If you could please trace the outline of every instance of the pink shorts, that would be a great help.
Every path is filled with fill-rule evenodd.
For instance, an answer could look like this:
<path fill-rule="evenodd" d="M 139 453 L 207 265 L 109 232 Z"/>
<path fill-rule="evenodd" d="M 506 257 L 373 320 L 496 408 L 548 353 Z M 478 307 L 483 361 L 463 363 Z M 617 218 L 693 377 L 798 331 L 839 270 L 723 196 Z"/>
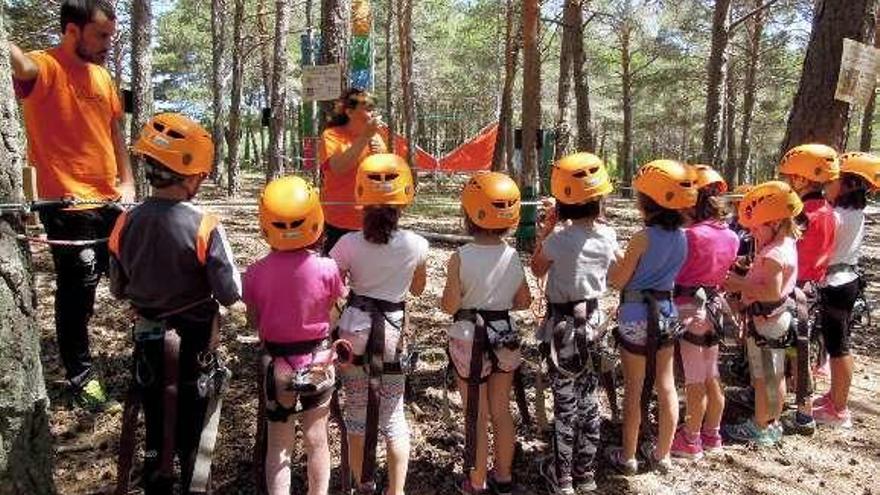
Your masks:
<path fill-rule="evenodd" d="M 680 343 L 680 349 L 686 385 L 700 384 L 719 376 L 718 366 L 719 346 L 705 347 L 696 345 L 681 338 Z M 680 298 L 676 301 L 681 321 L 686 325 L 686 330 L 696 335 L 702 335 L 711 330 L 711 324 L 707 316 L 706 307 L 693 304 L 693 298 Z"/>
<path fill-rule="evenodd" d="M 482 378 L 489 376 L 493 371 L 508 372 L 515 371 L 520 365 L 522 361 L 521 352 L 518 348 L 514 350 L 503 347 L 495 350 L 495 354 L 498 360 L 497 369 L 493 369 L 493 362 L 487 358 L 483 358 Z M 459 377 L 464 378 L 470 374 L 470 361 L 471 357 L 472 341 L 455 338 L 449 338 L 449 354 Z"/>

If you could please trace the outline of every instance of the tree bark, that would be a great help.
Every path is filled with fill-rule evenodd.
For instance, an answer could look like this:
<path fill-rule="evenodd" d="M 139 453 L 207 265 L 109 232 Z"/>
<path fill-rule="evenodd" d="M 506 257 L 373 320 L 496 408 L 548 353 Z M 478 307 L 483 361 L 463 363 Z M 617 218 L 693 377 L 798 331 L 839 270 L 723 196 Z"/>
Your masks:
<path fill-rule="evenodd" d="M 585 2 L 581 0 L 575 19 L 575 24 L 571 27 L 573 31 L 572 60 L 572 66 L 575 98 L 576 102 L 577 144 L 578 151 L 588 151 L 593 152 L 595 148 L 595 138 L 591 124 L 591 112 L 589 78 L 586 68 L 586 59 L 584 47 L 584 29 L 583 10 L 585 6 Z"/>
<path fill-rule="evenodd" d="M 787 129 L 781 152 L 800 144 L 814 142 L 828 145 L 840 150 L 844 148 L 849 105 L 834 98 L 840 67 L 843 39 L 848 38 L 861 42 L 866 41 L 869 28 L 873 28 L 875 0 L 821 0 L 816 6 L 811 35 L 806 54 L 799 86 L 788 121 Z"/>
<path fill-rule="evenodd" d="M 751 129 L 756 101 L 757 89 L 757 77 L 761 61 L 763 32 L 766 16 L 763 12 L 758 12 L 748 21 L 747 46 L 746 53 L 747 57 L 745 77 L 743 91 L 743 105 L 741 126 L 740 151 L 737 168 L 740 172 L 740 179 L 748 179 L 748 172 L 751 155 Z M 753 0 L 753 5 L 756 9 L 762 4 L 762 0 Z"/>
<path fill-rule="evenodd" d="M 498 121 L 498 131 L 492 161 L 492 170 L 496 171 L 511 170 L 509 161 L 512 153 L 507 151 L 513 148 L 512 137 L 513 128 L 512 121 L 512 109 L 513 91 L 516 77 L 518 56 L 521 43 L 521 31 L 516 27 L 515 8 L 513 0 L 507 0 L 505 38 L 505 73 Z"/>
<path fill-rule="evenodd" d="M 579 14 L 582 8 L 580 0 L 566 0 L 563 7 L 562 36 L 560 46 L 559 73 L 557 91 L 557 115 L 555 125 L 555 141 L 554 160 L 558 160 L 570 151 L 571 131 L 569 121 L 570 113 L 569 104 L 572 82 L 573 57 L 574 45 L 583 43 L 582 39 L 576 37 L 576 25 L 580 26 Z"/>
<path fill-rule="evenodd" d="M 330 64 L 339 63 L 341 70 L 344 87 L 348 84 L 345 81 L 347 73 L 347 61 L 351 16 L 351 0 L 322 0 L 321 19 L 321 64 Z M 332 112 L 334 102 L 320 102 L 320 124 L 319 131 L 322 130 Z"/>
<path fill-rule="evenodd" d="M 0 215 L 0 308 L 0 367 L 3 377 L 0 381 L 0 495 L 39 495 L 56 493 L 52 476 L 52 443 L 48 422 L 48 402 L 40 357 L 40 334 L 36 319 L 36 297 L 29 249 L 27 243 L 17 241 L 12 233 L 24 233 L 21 217 L 15 214 Z M 0 202 L 20 202 L 22 185 L 21 171 L 25 163 L 23 149 L 23 136 L 11 82 L 8 47 L 6 40 L 5 15 L 0 11 L 0 140 Z"/>
<path fill-rule="evenodd" d="M 241 129 L 241 105 L 244 70 L 243 52 L 244 48 L 244 38 L 242 34 L 242 27 L 244 16 L 245 0 L 234 0 L 233 23 L 232 70 L 232 89 L 229 112 L 229 119 L 226 139 L 228 147 L 227 166 L 227 183 L 226 191 L 228 196 L 232 197 L 237 196 L 240 191 L 241 182 L 240 177 L 241 165 L 239 157 L 239 151 L 242 134 Z"/>
<path fill-rule="evenodd" d="M 871 152 L 873 137 L 873 121 L 875 112 L 876 96 L 876 87 L 874 92 L 871 96 L 869 101 L 864 110 L 861 128 L 860 147 L 860 151 L 867 152 Z M 875 16 L 875 24 L 873 36 L 874 48 L 880 48 L 880 11 Z"/>
<path fill-rule="evenodd" d="M 706 164 L 717 166 L 718 147 L 720 139 L 722 104 L 722 86 L 725 81 L 725 75 L 727 68 L 727 48 L 729 40 L 730 12 L 731 0 L 716 0 L 713 19 L 712 38 L 710 55 L 707 65 L 707 92 L 704 122 L 702 152 L 701 161 Z"/>
<path fill-rule="evenodd" d="M 398 34 L 399 56 L 401 72 L 401 87 L 403 95 L 402 104 L 402 124 L 407 147 L 406 161 L 412 166 L 414 163 L 413 159 L 415 152 L 414 147 L 415 117 L 415 91 L 413 77 L 413 53 L 412 18 L 413 0 L 398 0 Z"/>
<path fill-rule="evenodd" d="M 152 9 L 150 0 L 134 0 L 132 7 L 132 44 L 131 63 L 133 104 L 130 136 L 136 138 L 153 113 L 152 62 L 151 36 L 152 30 Z M 135 179 L 136 197 L 141 198 L 148 194 L 149 190 L 144 171 L 143 159 L 133 153 L 130 158 L 132 169 Z"/>
<path fill-rule="evenodd" d="M 276 12 L 274 37 L 272 79 L 270 104 L 271 112 L 269 135 L 268 154 L 267 181 L 277 178 L 284 174 L 283 151 L 283 140 L 286 92 L 285 84 L 286 80 L 288 51 L 287 46 L 287 37 L 290 21 L 290 14 L 287 0 L 276 0 Z"/>
<path fill-rule="evenodd" d="M 522 6 L 523 60 L 522 122 L 522 168 L 519 180 L 520 188 L 535 187 L 537 180 L 537 165 L 538 159 L 536 147 L 537 132 L 541 122 L 541 105 L 540 56 L 538 43 L 540 10 L 538 0 L 523 0 Z"/>
<path fill-rule="evenodd" d="M 212 135 L 214 147 L 212 178 L 217 182 L 222 175 L 224 159 L 224 126 L 226 119 L 226 112 L 224 99 L 226 91 L 225 66 L 226 62 L 225 54 L 226 50 L 226 25 L 227 7 L 226 0 L 211 0 L 212 67 Z"/>
<path fill-rule="evenodd" d="M 394 154 L 394 142 L 395 128 L 393 110 L 393 48 L 392 44 L 394 21 L 394 0 L 387 0 L 387 9 L 385 25 L 385 79 L 386 107 L 385 116 L 389 134 L 388 145 L 388 151 Z"/>
<path fill-rule="evenodd" d="M 737 97 L 734 65 L 731 61 L 729 69 L 726 73 L 725 77 L 726 81 L 725 86 L 725 109 L 724 113 L 725 117 L 724 122 L 725 126 L 724 135 L 724 148 L 726 155 L 724 162 L 724 176 L 728 184 L 733 184 L 737 183 L 739 170 L 737 170 L 736 155 L 736 140 L 735 135 L 736 111 L 735 113 Z"/>
<path fill-rule="evenodd" d="M 257 31 L 260 41 L 260 71 L 262 76 L 263 96 L 263 107 L 268 108 L 270 104 L 272 61 L 272 57 L 270 39 L 266 20 L 268 16 L 265 5 L 265 0 L 257 0 Z"/>
<path fill-rule="evenodd" d="M 631 37 L 633 28 L 632 20 L 628 18 L 623 20 L 620 26 L 618 35 L 620 44 L 621 56 L 621 69 L 623 128 L 623 138 L 620 148 L 619 166 L 622 167 L 624 187 L 628 188 L 631 186 L 634 173 L 631 154 L 633 142 L 633 82 L 631 62 Z M 623 195 L 628 197 L 631 193 L 631 189 L 623 189 Z"/>

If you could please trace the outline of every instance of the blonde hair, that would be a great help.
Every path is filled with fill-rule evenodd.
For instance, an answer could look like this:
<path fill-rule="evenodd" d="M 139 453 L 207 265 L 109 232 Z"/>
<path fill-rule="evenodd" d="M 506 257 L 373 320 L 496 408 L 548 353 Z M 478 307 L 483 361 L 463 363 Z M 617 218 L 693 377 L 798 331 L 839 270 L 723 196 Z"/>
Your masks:
<path fill-rule="evenodd" d="M 777 237 L 781 234 L 787 237 L 790 237 L 797 241 L 802 237 L 803 233 L 802 229 L 797 223 L 794 218 L 786 218 L 778 221 L 776 226 L 777 232 Z"/>

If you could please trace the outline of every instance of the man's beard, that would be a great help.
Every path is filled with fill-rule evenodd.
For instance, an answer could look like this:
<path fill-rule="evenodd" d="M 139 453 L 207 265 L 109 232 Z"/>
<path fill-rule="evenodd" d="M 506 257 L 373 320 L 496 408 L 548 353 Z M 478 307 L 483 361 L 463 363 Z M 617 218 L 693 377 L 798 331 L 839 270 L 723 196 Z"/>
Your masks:
<path fill-rule="evenodd" d="M 78 57 L 84 61 L 95 64 L 99 65 L 103 65 L 107 58 L 107 51 L 96 53 L 90 53 L 87 51 L 82 43 L 77 43 L 76 48 L 76 53 Z"/>

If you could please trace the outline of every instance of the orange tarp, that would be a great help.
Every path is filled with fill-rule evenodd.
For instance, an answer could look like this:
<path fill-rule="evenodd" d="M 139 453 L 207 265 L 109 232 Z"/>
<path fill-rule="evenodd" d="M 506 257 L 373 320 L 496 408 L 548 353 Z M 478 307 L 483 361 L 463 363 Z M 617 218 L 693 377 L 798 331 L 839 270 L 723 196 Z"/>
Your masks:
<path fill-rule="evenodd" d="M 498 131 L 498 124 L 494 123 L 482 129 L 476 136 L 439 159 L 417 146 L 414 158 L 416 168 L 426 171 L 469 172 L 490 169 L 493 154 Z M 394 152 L 400 155 L 405 155 L 407 147 L 405 139 L 401 135 L 394 134 Z M 384 133 L 387 137 L 387 127 Z"/>

